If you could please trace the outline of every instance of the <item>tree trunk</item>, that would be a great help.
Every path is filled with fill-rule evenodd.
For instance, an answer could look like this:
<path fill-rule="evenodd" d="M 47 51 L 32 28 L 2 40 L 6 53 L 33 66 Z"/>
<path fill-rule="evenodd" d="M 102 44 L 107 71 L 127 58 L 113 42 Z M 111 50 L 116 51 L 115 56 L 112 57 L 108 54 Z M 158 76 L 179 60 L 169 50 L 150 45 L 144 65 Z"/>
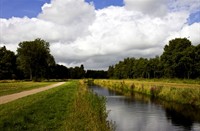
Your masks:
<path fill-rule="evenodd" d="M 189 80 L 190 78 L 190 72 L 188 70 L 187 77 Z"/>
<path fill-rule="evenodd" d="M 30 75 L 30 79 L 32 82 L 32 70 L 31 69 L 29 71 Z"/>

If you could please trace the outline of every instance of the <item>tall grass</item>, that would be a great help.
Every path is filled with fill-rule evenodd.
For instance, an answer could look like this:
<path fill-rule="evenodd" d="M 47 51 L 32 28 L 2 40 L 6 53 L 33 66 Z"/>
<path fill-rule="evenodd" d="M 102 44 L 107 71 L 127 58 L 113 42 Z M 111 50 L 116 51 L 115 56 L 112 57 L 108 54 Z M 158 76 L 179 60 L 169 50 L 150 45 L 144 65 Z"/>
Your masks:
<path fill-rule="evenodd" d="M 75 131 L 73 130 L 80 131 L 104 131 L 113 130 L 109 121 L 106 120 L 107 116 L 106 108 L 105 103 L 106 105 L 106 101 L 104 97 L 98 96 L 87 89 L 87 85 L 83 82 L 85 81 L 80 81 L 79 86 L 80 87 L 78 91 L 76 93 L 76 97 L 73 103 L 71 110 L 72 113 L 71 113 L 69 118 L 67 118 L 71 120 L 65 123 L 67 128 L 65 129 L 69 131 Z"/>
<path fill-rule="evenodd" d="M 105 99 L 101 97 L 95 95 L 88 91 L 86 87 L 84 87 L 76 81 L 67 82 L 67 83 L 56 88 L 51 89 L 40 93 L 29 96 L 6 104 L 0 105 L 0 129 L 4 131 L 10 130 L 21 131 L 26 130 L 41 131 L 45 130 L 74 131 L 86 130 L 89 131 L 100 131 L 102 130 L 107 131 L 112 129 L 109 126 L 109 122 L 106 121 L 107 114 L 105 110 Z"/>
<path fill-rule="evenodd" d="M 176 78 L 170 79 L 165 78 L 159 79 L 153 78 L 155 79 L 145 79 L 143 78 L 139 79 L 140 78 L 134 80 L 141 81 L 155 82 L 170 83 L 174 83 L 178 84 L 176 83 L 182 84 L 180 83 L 185 84 L 196 84 L 200 85 L 200 79 L 180 79 Z"/>
<path fill-rule="evenodd" d="M 133 93 L 131 92 L 136 92 L 144 94 L 151 96 L 155 98 L 159 98 L 167 101 L 171 101 L 183 104 L 190 105 L 195 107 L 200 108 L 200 85 L 196 84 L 192 84 L 178 83 L 173 83 L 158 81 L 130 80 L 94 80 L 94 83 L 101 86 L 111 88 L 109 89 L 115 90 L 122 93 L 127 94 L 127 95 Z"/>

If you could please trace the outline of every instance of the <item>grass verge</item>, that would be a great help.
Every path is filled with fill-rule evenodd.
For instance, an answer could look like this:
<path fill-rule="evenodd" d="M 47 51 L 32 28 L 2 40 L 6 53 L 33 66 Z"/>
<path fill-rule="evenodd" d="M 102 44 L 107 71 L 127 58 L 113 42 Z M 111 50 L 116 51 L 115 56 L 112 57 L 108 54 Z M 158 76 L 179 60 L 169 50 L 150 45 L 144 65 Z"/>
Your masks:
<path fill-rule="evenodd" d="M 78 81 L 71 81 L 58 87 L 42 92 L 20 99 L 6 104 L 0 105 L 0 129 L 5 131 L 10 130 L 20 131 L 27 130 L 41 131 L 46 130 L 57 130 L 61 131 L 65 130 L 74 131 L 81 131 L 79 130 L 86 131 L 100 131 L 102 130 L 107 131 L 112 129 L 109 126 L 109 122 L 106 121 L 107 114 L 105 110 L 105 99 L 101 97 L 95 95 L 88 91 L 86 87 L 82 84 L 78 84 Z"/>
<path fill-rule="evenodd" d="M 57 83 L 55 82 L 25 82 L 17 81 L 19 82 L 14 81 L 10 81 L 8 82 L 0 82 L 0 96 L 11 94 L 16 93 L 27 90 L 32 90 L 30 89 L 38 88 L 46 86 Z"/>
<path fill-rule="evenodd" d="M 179 80 L 179 83 L 174 83 L 159 81 L 131 80 L 94 80 L 94 83 L 101 86 L 111 88 L 109 89 L 115 90 L 124 94 L 130 94 L 134 92 L 136 92 L 144 94 L 149 95 L 155 98 L 159 98 L 167 101 L 171 101 L 183 104 L 190 105 L 195 107 L 200 108 L 200 85 L 198 84 L 191 84 L 181 83 Z"/>

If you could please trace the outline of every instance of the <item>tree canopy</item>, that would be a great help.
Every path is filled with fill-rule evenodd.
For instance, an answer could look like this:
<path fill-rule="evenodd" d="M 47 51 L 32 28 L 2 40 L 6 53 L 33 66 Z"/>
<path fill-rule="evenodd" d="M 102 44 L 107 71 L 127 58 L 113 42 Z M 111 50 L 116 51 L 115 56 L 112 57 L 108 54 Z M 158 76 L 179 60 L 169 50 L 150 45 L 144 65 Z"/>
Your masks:
<path fill-rule="evenodd" d="M 169 42 L 164 48 L 164 52 L 163 53 L 160 57 L 158 55 L 154 58 L 146 59 L 148 58 L 138 58 L 140 59 L 132 58 L 126 58 L 122 61 L 113 66 L 110 66 L 108 70 L 108 74 L 110 78 L 120 78 L 118 79 L 127 78 L 179 78 L 186 78 L 191 79 L 196 78 L 200 78 L 200 45 L 194 46 L 191 43 L 188 39 L 184 38 L 177 38 L 170 41 Z"/>
<path fill-rule="evenodd" d="M 42 78 L 47 79 L 70 79 L 93 78 L 115 78 L 119 79 L 134 78 L 184 78 L 191 79 L 200 78 L 200 44 L 194 46 L 188 39 L 184 38 L 175 38 L 177 39 L 170 40 L 168 44 L 164 47 L 164 51 L 161 55 L 154 58 L 126 58 L 122 61 L 119 61 L 116 65 L 109 66 L 108 71 L 98 70 L 89 70 L 85 71 L 84 65 L 73 67 L 67 67 L 63 65 L 56 64 L 53 56 L 50 54 L 49 43 L 44 40 L 40 39 L 36 39 L 33 41 L 28 41 L 20 42 L 17 51 L 17 56 L 14 52 L 7 50 L 5 46 L 0 48 L 0 79 L 26 79 L 37 80 Z"/>
<path fill-rule="evenodd" d="M 19 47 L 17 50 L 17 61 L 20 69 L 22 69 L 25 74 L 30 76 L 30 80 L 35 79 L 37 79 L 45 76 L 47 70 L 50 65 L 55 63 L 54 60 L 53 56 L 50 54 L 49 43 L 43 40 L 39 39 L 35 39 L 34 41 L 26 41 L 19 43 Z"/>
<path fill-rule="evenodd" d="M 7 50 L 5 46 L 4 47 L 0 47 L 0 79 L 15 79 L 16 77 L 16 54 L 15 56 L 14 52 Z"/>

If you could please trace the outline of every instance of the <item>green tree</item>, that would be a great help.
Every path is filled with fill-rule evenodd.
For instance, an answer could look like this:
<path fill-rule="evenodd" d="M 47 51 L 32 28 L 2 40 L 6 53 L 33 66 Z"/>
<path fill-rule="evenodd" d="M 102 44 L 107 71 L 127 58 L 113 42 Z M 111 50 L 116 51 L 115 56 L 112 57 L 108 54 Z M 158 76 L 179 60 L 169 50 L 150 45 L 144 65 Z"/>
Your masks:
<path fill-rule="evenodd" d="M 15 79 L 16 77 L 16 54 L 15 56 L 14 52 L 11 51 L 6 49 L 5 45 L 4 47 L 0 47 L 0 79 Z"/>
<path fill-rule="evenodd" d="M 188 76 L 189 72 L 191 66 L 189 65 L 191 60 L 190 57 L 186 57 L 185 55 L 187 52 L 187 51 L 192 49 L 191 47 L 191 43 L 188 39 L 184 38 L 177 38 L 170 41 L 169 40 L 169 45 L 167 45 L 164 47 L 164 51 L 162 55 L 161 56 L 161 60 L 163 64 L 164 68 L 164 73 L 165 77 L 173 78 L 174 77 L 182 78 Z"/>
<path fill-rule="evenodd" d="M 138 59 L 134 62 L 133 71 L 133 78 L 149 78 L 148 62 L 148 61 L 149 60 L 144 58 L 140 58 Z"/>
<path fill-rule="evenodd" d="M 83 78 L 85 77 L 85 73 L 86 73 L 84 69 L 84 65 L 82 64 L 80 67 L 80 73 L 79 71 L 80 75 L 80 76 L 78 77 Z"/>
<path fill-rule="evenodd" d="M 53 79 L 65 79 L 69 78 L 69 69 L 63 65 L 55 64 L 57 65 L 51 66 L 50 65 L 50 69 L 49 74 L 50 72 L 50 78 Z"/>
<path fill-rule="evenodd" d="M 149 78 L 160 78 L 162 75 L 162 65 L 160 63 L 160 58 L 161 57 L 157 56 L 154 58 L 150 58 L 148 62 L 148 66 L 147 69 L 148 67 Z"/>
<path fill-rule="evenodd" d="M 114 66 L 109 66 L 108 71 L 108 78 L 113 78 L 114 76 Z"/>
<path fill-rule="evenodd" d="M 135 58 L 131 58 L 127 57 L 129 58 L 124 59 L 123 64 L 123 70 L 124 74 L 123 72 L 123 78 L 132 78 L 133 76 L 132 75 L 133 71 L 132 73 L 132 67 L 134 63 Z"/>
<path fill-rule="evenodd" d="M 124 65 L 123 61 L 120 61 L 119 63 L 115 65 L 114 72 L 114 78 L 116 78 L 120 79 L 124 78 Z"/>
<path fill-rule="evenodd" d="M 194 56 L 194 68 L 195 72 L 194 70 L 194 75 L 196 78 L 200 78 L 200 44 L 199 44 L 195 47 L 194 51 L 195 55 Z"/>
<path fill-rule="evenodd" d="M 39 78 L 45 77 L 46 72 L 48 68 L 50 65 L 55 63 L 54 60 L 53 56 L 50 54 L 49 43 L 43 40 L 39 39 L 35 39 L 34 41 L 26 41 L 19 43 L 19 47 L 17 50 L 17 62 L 19 66 L 20 70 L 21 68 L 25 74 L 29 75 L 31 81 L 32 79 L 33 81 L 33 77 L 36 81 Z"/>
<path fill-rule="evenodd" d="M 112 77 L 120 79 L 125 78 L 159 78 L 163 77 L 168 78 L 186 78 L 191 79 L 196 78 L 200 78 L 200 45 L 194 46 L 191 43 L 188 39 L 184 38 L 177 38 L 170 41 L 169 40 L 169 44 L 164 47 L 164 51 L 162 55 L 157 57 L 148 59 L 144 58 L 135 59 L 134 57 L 132 58 L 126 58 L 113 66 L 110 66 L 108 70 L 109 77 Z"/>
<path fill-rule="evenodd" d="M 80 79 L 85 77 L 85 73 L 84 66 L 82 65 L 79 67 L 77 66 L 73 68 L 71 67 L 69 70 L 70 78 L 75 79 Z"/>

